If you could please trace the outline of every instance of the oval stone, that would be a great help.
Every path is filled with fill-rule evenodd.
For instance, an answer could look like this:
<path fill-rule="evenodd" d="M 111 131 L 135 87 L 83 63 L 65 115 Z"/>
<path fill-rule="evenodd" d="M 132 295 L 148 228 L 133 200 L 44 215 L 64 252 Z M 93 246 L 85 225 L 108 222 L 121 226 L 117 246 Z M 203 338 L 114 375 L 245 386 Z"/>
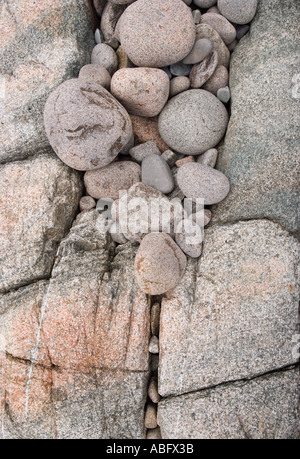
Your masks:
<path fill-rule="evenodd" d="M 234 26 L 223 16 L 219 14 L 213 13 L 207 13 L 201 16 L 201 24 L 207 24 L 211 26 L 215 30 L 216 30 L 226 45 L 230 44 L 235 40 L 236 36 L 236 30 Z"/>
<path fill-rule="evenodd" d="M 198 89 L 183 92 L 170 100 L 159 116 L 159 131 L 162 138 L 173 150 L 186 155 L 199 155 L 214 147 L 218 144 L 225 134 L 228 122 L 228 112 L 222 103 L 212 94 L 206 91 Z"/>
<path fill-rule="evenodd" d="M 176 229 L 175 240 L 178 245 L 185 254 L 193 258 L 199 258 L 202 252 L 203 233 L 200 226 L 195 222 L 191 219 L 186 219 L 181 221 L 178 225 Z"/>
<path fill-rule="evenodd" d="M 177 181 L 180 188 L 186 197 L 193 199 L 204 199 L 204 205 L 212 205 L 221 202 L 228 194 L 230 190 L 230 184 L 228 178 L 221 172 L 203 164 L 195 163 L 187 163 L 178 170 Z"/>
<path fill-rule="evenodd" d="M 137 282 L 142 291 L 150 295 L 160 295 L 176 287 L 181 280 L 185 272 L 187 260 L 186 257 L 170 236 L 164 233 L 150 233 L 142 241 L 137 253 L 135 261 L 135 273 Z"/>
<path fill-rule="evenodd" d="M 218 0 L 218 8 L 221 14 L 231 22 L 238 24 L 247 24 L 251 22 L 255 15 L 258 3 L 258 0 Z"/>
<path fill-rule="evenodd" d="M 142 182 L 146 185 L 150 186 L 163 193 L 168 194 L 172 192 L 175 186 L 174 178 L 170 168 L 166 161 L 161 157 L 157 155 L 153 154 L 146 157 L 145 158 L 142 163 Z"/>
<path fill-rule="evenodd" d="M 111 93 L 117 98 L 130 114 L 135 115 L 149 117 L 154 117 L 159 114 L 168 100 L 170 87 L 170 81 L 166 73 L 160 69 L 146 68 L 125 68 L 118 71 L 113 75 L 111 83 Z"/>
<path fill-rule="evenodd" d="M 80 79 L 73 79 L 65 82 L 53 91 L 47 100 L 44 113 L 44 123 L 47 136 L 53 149 L 62 161 L 72 168 L 83 171 L 98 169 L 111 163 L 122 149 L 129 142 L 132 132 L 132 125 L 128 113 L 114 97 L 100 85 L 92 84 Z"/>
<path fill-rule="evenodd" d="M 119 191 L 123 190 L 127 190 L 134 184 L 140 181 L 141 169 L 139 165 L 130 161 L 120 161 L 109 165 L 101 169 L 85 172 L 84 181 L 88 194 L 97 199 L 104 198 L 109 198 L 115 200 L 119 198 Z"/>
<path fill-rule="evenodd" d="M 182 0 L 137 0 L 124 11 L 120 23 L 120 38 L 121 44 L 128 55 L 130 60 L 136 65 L 142 67 L 164 67 L 180 61 L 190 53 L 195 41 L 195 26 L 193 17 L 191 11 Z"/>

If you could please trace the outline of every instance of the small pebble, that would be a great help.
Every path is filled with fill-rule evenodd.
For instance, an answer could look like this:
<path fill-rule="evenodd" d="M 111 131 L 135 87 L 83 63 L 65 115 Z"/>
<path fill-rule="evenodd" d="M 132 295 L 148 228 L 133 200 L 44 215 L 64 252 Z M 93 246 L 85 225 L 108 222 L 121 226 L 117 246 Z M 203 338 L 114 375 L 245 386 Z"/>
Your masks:
<path fill-rule="evenodd" d="M 150 323 L 151 325 L 151 331 L 152 335 L 157 336 L 158 336 L 159 332 L 160 323 L 160 319 L 161 307 L 159 303 L 156 303 L 152 306 L 151 311 Z"/>
<path fill-rule="evenodd" d="M 212 45 L 211 41 L 207 38 L 204 38 L 196 40 L 195 44 L 189 55 L 182 61 L 185 64 L 196 64 L 201 62 L 202 61 L 211 53 L 212 49 Z"/>
<path fill-rule="evenodd" d="M 207 13 L 210 13 L 221 14 L 217 6 L 216 5 L 211 7 L 207 10 Z"/>
<path fill-rule="evenodd" d="M 170 87 L 170 82 L 165 72 L 159 69 L 147 68 L 123 68 L 114 74 L 111 81 L 111 92 L 116 99 L 121 103 L 130 114 L 148 117 L 153 117 L 159 114 L 168 100 Z"/>
<path fill-rule="evenodd" d="M 192 67 L 193 66 L 180 62 L 170 66 L 170 71 L 173 76 L 187 76 L 189 75 L 192 68 Z"/>
<path fill-rule="evenodd" d="M 172 79 L 172 75 L 170 71 L 169 67 L 165 66 L 166 67 L 162 67 L 161 70 L 163 70 L 168 76 L 170 80 Z"/>
<path fill-rule="evenodd" d="M 202 252 L 203 233 L 200 226 L 191 219 L 184 219 L 178 226 L 175 235 L 175 240 L 178 245 L 185 254 L 193 258 L 199 258 Z"/>
<path fill-rule="evenodd" d="M 161 398 L 158 392 L 158 383 L 157 378 L 153 377 L 152 377 L 149 384 L 148 391 L 148 395 L 151 400 L 154 404 L 158 404 Z"/>
<path fill-rule="evenodd" d="M 194 65 L 192 70 L 190 74 L 191 88 L 196 89 L 201 88 L 209 79 L 215 71 L 218 65 L 218 55 L 216 51 L 214 51 L 209 55 L 198 65 Z"/>
<path fill-rule="evenodd" d="M 227 68 L 229 67 L 230 59 L 230 53 L 227 47 L 222 39 L 218 33 L 208 24 L 201 23 L 196 26 L 197 35 L 197 39 L 208 38 L 211 42 L 213 46 L 213 51 L 216 51 L 218 55 L 218 59 L 219 65 L 223 65 Z"/>
<path fill-rule="evenodd" d="M 104 8 L 103 12 L 101 16 L 101 26 L 100 28 L 103 34 L 106 43 L 113 48 L 117 49 L 119 45 L 119 38 L 116 37 L 116 30 L 118 22 L 125 9 L 127 5 L 116 4 L 111 2 L 107 2 Z"/>
<path fill-rule="evenodd" d="M 201 24 L 207 24 L 211 26 L 214 30 L 218 32 L 225 44 L 230 44 L 236 37 L 236 30 L 234 26 L 223 16 L 219 14 L 213 13 L 207 13 L 201 16 Z"/>
<path fill-rule="evenodd" d="M 116 54 L 118 58 L 118 70 L 120 70 L 124 68 L 130 68 L 134 67 L 133 63 L 130 60 L 125 52 L 121 46 L 119 46 L 116 52 Z"/>
<path fill-rule="evenodd" d="M 228 103 L 231 97 L 231 95 L 229 87 L 227 86 L 228 87 L 221 88 L 218 90 L 217 95 L 218 99 L 221 100 L 224 104 Z"/>
<path fill-rule="evenodd" d="M 170 150 L 166 150 L 161 156 L 168 164 L 171 168 L 173 167 L 178 159 L 178 157 L 174 152 Z"/>
<path fill-rule="evenodd" d="M 159 156 L 161 154 L 155 142 L 149 141 L 134 147 L 130 149 L 129 153 L 132 158 L 139 163 L 142 163 L 145 158 L 151 155 L 157 155 Z"/>
<path fill-rule="evenodd" d="M 193 10 L 192 13 L 194 20 L 194 22 L 196 25 L 200 23 L 201 19 L 201 13 L 199 9 L 195 9 L 197 10 Z"/>
<path fill-rule="evenodd" d="M 92 52 L 91 60 L 91 64 L 96 64 L 107 69 L 111 76 L 117 70 L 118 66 L 118 59 L 115 51 L 108 45 L 104 43 L 102 43 L 95 46 Z"/>
<path fill-rule="evenodd" d="M 155 405 L 151 402 L 150 401 L 147 405 L 145 415 L 145 427 L 148 429 L 155 429 L 157 426 L 157 409 Z"/>
<path fill-rule="evenodd" d="M 100 66 L 96 64 L 89 64 L 81 68 L 79 75 L 79 79 L 85 80 L 88 82 L 95 83 L 100 85 L 106 89 L 109 90 L 110 87 L 111 77 L 109 73 L 106 69 L 106 68 Z"/>
<path fill-rule="evenodd" d="M 202 89 L 206 89 L 205 90 L 210 92 L 216 96 L 219 89 L 228 86 L 229 82 L 229 74 L 227 69 L 223 66 L 218 66 L 214 73 L 211 77 L 202 87 Z"/>
<path fill-rule="evenodd" d="M 237 24 L 244 25 L 242 24 L 247 24 L 251 22 L 255 15 L 258 3 L 258 0 L 218 0 L 218 8 L 221 14 L 231 22 Z"/>
<path fill-rule="evenodd" d="M 193 3 L 198 7 L 205 9 L 210 7 L 217 3 L 217 0 L 193 0 Z"/>
<path fill-rule="evenodd" d="M 161 192 L 165 194 L 171 193 L 175 186 L 173 175 L 169 166 L 165 160 L 161 156 L 155 155 L 149 155 L 145 157 L 142 163 L 142 182 L 146 185 L 150 186 Z"/>
<path fill-rule="evenodd" d="M 248 25 L 237 25 L 236 28 L 236 36 L 237 40 L 241 40 L 248 32 L 250 30 L 250 26 Z"/>
<path fill-rule="evenodd" d="M 96 201 L 90 196 L 85 196 L 81 198 L 79 206 L 80 206 L 80 211 L 87 211 L 91 210 L 96 207 Z"/>
<path fill-rule="evenodd" d="M 128 241 L 124 235 L 117 229 L 117 224 L 114 222 L 111 227 L 110 229 L 110 233 L 113 240 L 115 242 L 121 245 L 127 243 Z"/>
<path fill-rule="evenodd" d="M 150 295 L 160 295 L 176 287 L 181 280 L 185 272 L 187 260 L 184 254 L 169 235 L 164 233 L 150 233 L 144 237 L 138 250 L 135 261 L 135 273 L 138 285 L 140 286 L 141 290 Z"/>
<path fill-rule="evenodd" d="M 157 337 L 156 336 L 152 336 L 149 345 L 149 352 L 152 354 L 158 354 L 159 352 L 159 341 Z"/>
<path fill-rule="evenodd" d="M 198 157 L 197 162 L 204 165 L 214 168 L 216 164 L 218 156 L 218 151 L 215 149 L 211 149 L 209 150 Z"/>
<path fill-rule="evenodd" d="M 158 117 L 149 118 L 131 115 L 130 117 L 131 119 L 133 130 L 136 142 L 137 145 L 145 143 L 149 141 L 155 142 L 161 153 L 169 149 L 169 146 L 164 142 L 159 133 L 158 126 Z"/>
<path fill-rule="evenodd" d="M 97 30 L 96 28 L 95 35 L 95 40 L 97 44 L 99 44 L 103 43 L 104 40 L 101 32 L 99 28 Z"/>
<path fill-rule="evenodd" d="M 185 76 L 179 76 L 174 78 L 173 78 L 170 83 L 170 97 L 173 97 L 180 93 L 185 91 L 189 89 L 190 87 L 190 79 Z"/>
<path fill-rule="evenodd" d="M 204 199 L 204 204 L 209 205 L 216 204 L 222 201 L 228 194 L 230 190 L 230 183 L 226 176 L 221 172 L 205 165 L 197 163 L 189 163 L 181 167 L 178 172 L 177 177 L 178 184 L 185 196 L 192 199 L 196 199 L 199 198 Z"/>
<path fill-rule="evenodd" d="M 150 364 L 151 370 L 154 374 L 158 369 L 159 365 L 159 354 L 151 354 L 151 362 Z"/>
<path fill-rule="evenodd" d="M 146 438 L 149 440 L 158 440 L 162 439 L 160 427 L 156 427 L 158 428 L 148 430 L 147 433 Z"/>
<path fill-rule="evenodd" d="M 175 164 L 177 168 L 179 168 L 183 166 L 184 164 L 192 162 L 195 162 L 195 158 L 192 156 L 185 156 L 184 158 L 177 160 Z"/>

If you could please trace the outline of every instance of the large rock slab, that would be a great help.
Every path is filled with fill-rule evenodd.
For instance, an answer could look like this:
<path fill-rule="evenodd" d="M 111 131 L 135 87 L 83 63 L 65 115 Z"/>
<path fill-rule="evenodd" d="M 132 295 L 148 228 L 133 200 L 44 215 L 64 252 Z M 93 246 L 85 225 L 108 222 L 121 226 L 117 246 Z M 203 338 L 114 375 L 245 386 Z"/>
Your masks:
<path fill-rule="evenodd" d="M 162 303 L 160 341 L 159 393 L 163 396 L 176 395 L 243 378 L 250 378 L 295 363 L 297 357 L 292 353 L 293 337 L 297 332 L 299 297 L 299 280 L 297 270 L 299 259 L 299 243 L 278 225 L 267 221 L 251 221 L 222 227 L 213 227 L 206 231 L 203 254 L 199 261 L 190 260 L 186 273 L 180 285 L 172 292 L 168 293 Z"/>
<path fill-rule="evenodd" d="M 81 0 L 41 0 L 37 2 L 33 0 L 6 0 L 1 3 L 0 26 L 2 33 L 0 48 L 0 77 L 1 81 L 0 136 L 1 145 L 0 162 L 4 162 L 27 157 L 31 154 L 45 149 L 48 145 L 43 125 L 43 110 L 48 95 L 60 84 L 68 78 L 77 77 L 81 67 L 90 62 L 90 56 L 94 43 L 92 26 L 89 13 L 88 2 Z"/>
<path fill-rule="evenodd" d="M 300 439 L 298 402 L 299 382 L 299 368 L 289 371 L 276 373 L 249 381 L 229 384 L 187 395 L 173 398 L 163 401 L 159 405 L 158 419 L 164 439 Z"/>
<path fill-rule="evenodd" d="M 220 152 L 218 166 L 230 180 L 232 191 L 225 201 L 220 204 L 214 213 L 213 222 L 223 223 L 255 218 L 267 218 L 277 222 L 293 233 L 300 235 L 300 221 L 299 214 L 300 200 L 299 169 L 300 165 L 299 146 L 300 135 L 299 94 L 295 81 L 295 75 L 299 73 L 299 50 L 298 31 L 299 5 L 292 0 L 283 1 L 277 0 L 264 0 L 259 3 L 258 12 L 251 26 L 251 33 L 242 39 L 232 56 L 230 78 L 230 84 L 232 95 L 232 114 L 224 146 Z M 286 33 L 283 40 L 278 39 L 284 29 Z"/>
<path fill-rule="evenodd" d="M 144 409 L 147 393 L 150 321 L 150 311 L 146 295 L 141 292 L 131 275 L 136 251 L 130 244 L 116 250 L 109 235 L 101 233 L 101 218 L 96 211 L 80 214 L 70 233 L 60 247 L 52 278 L 49 282 L 43 281 L 7 294 L 0 296 L 0 383 L 0 418 L 2 422 L 2 437 L 11 438 L 140 438 L 145 437 L 144 424 Z"/>
<path fill-rule="evenodd" d="M 82 186 L 79 174 L 65 166 L 56 156 L 49 154 L 44 154 L 23 161 L 10 163 L 0 166 L 0 292 L 21 286 L 50 275 L 59 242 L 65 236 L 71 225 L 77 209 L 82 190 Z"/>

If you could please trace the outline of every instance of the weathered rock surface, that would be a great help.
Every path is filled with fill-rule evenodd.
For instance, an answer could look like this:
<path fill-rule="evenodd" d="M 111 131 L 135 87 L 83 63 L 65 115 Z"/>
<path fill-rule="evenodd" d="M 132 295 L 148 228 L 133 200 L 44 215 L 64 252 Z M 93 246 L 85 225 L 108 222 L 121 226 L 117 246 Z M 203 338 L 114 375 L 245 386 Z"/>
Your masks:
<path fill-rule="evenodd" d="M 266 221 L 252 221 L 221 227 L 214 227 L 207 230 L 205 234 L 203 253 L 199 261 L 189 261 L 186 273 L 180 285 L 162 301 L 160 337 L 160 349 L 159 392 L 161 396 L 177 395 L 234 380 L 253 377 L 297 362 L 297 358 L 292 352 L 294 335 L 297 331 L 299 299 L 299 280 L 297 270 L 299 259 L 299 243 L 276 224 Z"/>
<path fill-rule="evenodd" d="M 162 438 L 167 439 L 299 439 L 299 418 L 298 403 L 299 381 L 299 369 L 281 372 L 262 377 L 246 382 L 240 382 L 234 383 L 163 401 L 159 405 L 158 420 L 162 433 Z"/>
<path fill-rule="evenodd" d="M 43 281 L 15 292 L 0 296 L 0 332 L 2 347 L 0 351 L 0 417 L 2 421 L 1 437 L 10 438 L 140 438 L 145 437 L 144 424 L 144 408 L 147 392 L 150 326 L 150 312 L 146 296 L 139 290 L 132 275 L 135 251 L 130 245 L 114 252 L 110 237 L 99 233 L 102 219 L 95 210 L 80 215 L 66 240 L 61 244 L 56 264 L 50 282 Z"/>
<path fill-rule="evenodd" d="M 1 2 L 1 15 L 0 24 L 1 32 L 0 59 L 0 74 L 1 84 L 4 88 L 4 97 L 1 96 L 0 113 L 1 120 L 0 127 L 0 139 L 1 145 L 0 162 L 4 162 L 24 158 L 46 148 L 48 144 L 43 126 L 43 111 L 46 100 L 51 91 L 68 78 L 77 77 L 79 71 L 82 66 L 89 63 L 91 50 L 94 44 L 92 27 L 89 15 L 87 4 L 81 0 L 50 0 L 28 1 L 10 0 Z"/>
<path fill-rule="evenodd" d="M 220 153 L 218 167 L 229 178 L 232 189 L 227 199 L 215 209 L 213 218 L 215 222 L 222 223 L 254 218 L 267 218 L 276 221 L 293 233 L 300 234 L 300 185 L 299 176 L 300 160 L 298 144 L 300 139 L 299 112 L 299 92 L 293 82 L 293 76 L 299 73 L 298 28 L 295 18 L 300 16 L 298 6 L 293 0 L 283 2 L 279 0 L 266 0 L 259 3 L 258 12 L 251 26 L 251 33 L 241 41 L 233 54 L 231 63 L 230 86 L 232 93 L 232 114 L 224 146 Z M 287 31 L 284 40 L 277 40 L 283 29 Z"/>
<path fill-rule="evenodd" d="M 186 155 L 198 155 L 217 145 L 225 134 L 228 122 L 228 113 L 224 106 L 215 96 L 208 92 L 201 89 L 191 89 L 180 94 L 172 98 L 161 112 L 158 123 L 160 135 L 163 139 L 173 150 Z"/>
<path fill-rule="evenodd" d="M 195 26 L 192 14 L 188 7 L 181 0 L 139 0 L 128 7 L 123 14 L 120 21 L 120 38 L 121 44 L 132 62 L 136 65 L 142 67 L 162 67 L 179 62 L 188 55 L 194 45 L 195 37 Z"/>
<path fill-rule="evenodd" d="M 65 236 L 71 225 L 77 209 L 82 189 L 81 181 L 78 174 L 67 167 L 54 155 L 45 154 L 34 158 L 18 162 L 10 163 L 0 166 L 0 292 L 6 291 L 48 276 L 50 275 L 59 242 Z"/>
<path fill-rule="evenodd" d="M 72 79 L 65 82 L 52 92 L 46 103 L 44 113 L 44 121 L 46 133 L 52 148 L 64 163 L 77 170 L 86 171 L 102 168 L 113 162 L 122 149 L 129 143 L 132 133 L 132 126 L 130 118 L 124 107 L 105 89 L 100 85 L 79 79 Z"/>

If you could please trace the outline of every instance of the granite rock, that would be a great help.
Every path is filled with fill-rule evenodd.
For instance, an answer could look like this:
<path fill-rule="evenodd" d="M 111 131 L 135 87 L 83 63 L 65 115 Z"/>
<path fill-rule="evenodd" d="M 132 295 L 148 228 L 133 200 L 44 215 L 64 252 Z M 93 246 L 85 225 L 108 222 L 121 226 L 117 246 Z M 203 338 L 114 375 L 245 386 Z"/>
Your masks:
<path fill-rule="evenodd" d="M 215 71 L 213 75 L 210 78 L 201 88 L 210 92 L 216 96 L 219 89 L 228 86 L 229 82 L 229 74 L 227 69 L 223 66 L 218 66 Z"/>
<path fill-rule="evenodd" d="M 170 83 L 170 98 L 175 96 L 182 92 L 186 91 L 186 90 L 190 89 L 190 79 L 185 76 L 180 76 L 172 79 Z"/>
<path fill-rule="evenodd" d="M 136 145 L 142 144 L 150 141 L 154 142 L 162 153 L 170 148 L 165 142 L 164 142 L 159 133 L 158 126 L 158 117 L 148 118 L 147 117 L 133 116 L 132 114 L 131 118 L 133 130 L 135 138 Z"/>
<path fill-rule="evenodd" d="M 100 43 L 94 47 L 91 57 L 91 65 L 98 65 L 105 68 L 111 76 L 115 73 L 118 67 L 118 58 L 113 48 L 108 45 L 104 43 Z"/>
<path fill-rule="evenodd" d="M 246 222 L 220 227 L 212 227 L 206 230 L 202 255 L 199 261 L 189 260 L 185 276 L 179 286 L 163 299 L 161 315 L 160 340 L 159 392 L 162 396 L 177 395 L 206 388 L 230 381 L 250 378 L 297 363 L 298 358 L 293 351 L 293 338 L 297 331 L 297 325 L 299 318 L 299 278 L 298 273 L 299 253 L 299 243 L 276 224 L 264 220 Z"/>
<path fill-rule="evenodd" d="M 217 31 L 213 29 L 210 25 L 206 24 L 201 24 L 196 26 L 196 40 L 205 38 L 210 40 L 212 44 L 213 48 L 212 49 L 217 52 L 218 56 L 219 65 L 223 65 L 227 68 L 229 67 L 230 57 L 230 53 L 227 47 Z"/>
<path fill-rule="evenodd" d="M 161 113 L 159 117 L 159 131 L 162 138 L 171 148 L 180 153 L 188 155 L 198 155 L 217 145 L 224 135 L 226 131 L 228 120 L 228 114 L 226 108 L 215 96 L 208 92 L 200 89 L 193 89 L 180 94 L 171 99 Z"/>
<path fill-rule="evenodd" d="M 1 90 L 4 85 L 4 99 L 1 91 L 0 124 L 0 138 L 1 144 L 0 163 L 25 158 L 33 154 L 45 151 L 49 145 L 43 126 L 43 111 L 46 100 L 50 93 L 66 79 L 77 77 L 80 68 L 89 62 L 94 40 L 92 26 L 87 5 L 81 0 L 34 0 L 22 1 L 13 0 L 1 2 L 1 13 L 0 26 L 2 34 L 0 49 L 0 70 Z"/>
<path fill-rule="evenodd" d="M 111 92 L 127 110 L 131 114 L 140 116 L 151 117 L 157 116 L 161 111 L 168 100 L 170 88 L 170 82 L 168 77 L 165 72 L 159 69 L 147 68 L 128 68 L 120 70 L 114 74 L 111 83 Z"/>
<path fill-rule="evenodd" d="M 299 439 L 299 415 L 298 402 L 299 372 L 298 368 L 261 377 L 248 381 L 232 383 L 194 393 L 172 398 L 168 400 L 164 400 L 159 404 L 158 419 L 161 429 L 163 439 L 217 439 Z"/>
<path fill-rule="evenodd" d="M 61 160 L 74 169 L 86 171 L 101 168 L 111 163 L 122 149 L 130 140 L 132 133 L 132 126 L 129 115 L 117 100 L 107 91 L 99 85 L 90 83 L 84 80 L 73 79 L 65 82 L 56 89 L 48 98 L 44 112 L 44 122 L 47 135 L 52 147 Z"/>
<path fill-rule="evenodd" d="M 230 21 L 236 24 L 247 24 L 251 22 L 255 15 L 258 3 L 258 0 L 247 0 L 247 3 L 243 0 L 218 0 L 218 8 L 221 14 Z"/>
<path fill-rule="evenodd" d="M 0 416 L 2 420 L 1 434 L 8 438 L 87 438 L 145 438 L 144 409 L 147 393 L 149 355 L 148 348 L 150 323 L 148 302 L 146 297 L 138 288 L 131 274 L 136 250 L 131 246 L 126 246 L 114 252 L 110 237 L 98 231 L 101 218 L 96 211 L 80 214 L 70 233 L 60 247 L 57 260 L 50 281 L 38 283 L 0 297 L 0 309 L 1 313 L 0 334 L 5 337 L 5 354 L 1 353 Z M 9 413 L 4 407 L 9 405 Z"/>
<path fill-rule="evenodd" d="M 211 26 L 220 36 L 226 45 L 230 44 L 235 40 L 236 36 L 236 30 L 234 26 L 223 16 L 219 14 L 213 13 L 207 13 L 201 16 L 201 24 L 207 24 Z M 244 9 L 244 4 L 243 7 Z"/>
<path fill-rule="evenodd" d="M 231 96 L 231 118 L 225 142 L 220 151 L 218 167 L 229 178 L 231 185 L 231 192 L 227 199 L 217 207 L 213 213 L 213 221 L 220 223 L 232 222 L 247 219 L 266 218 L 277 222 L 296 235 L 300 235 L 300 185 L 299 176 L 300 160 L 298 144 L 300 140 L 299 117 L 299 95 L 294 77 L 299 73 L 298 30 L 295 20 L 299 9 L 293 0 L 285 2 L 266 0 L 259 3 L 258 12 L 251 26 L 251 32 L 239 44 L 232 57 L 230 80 Z M 285 40 L 277 40 L 283 28 L 287 31 Z"/>
<path fill-rule="evenodd" d="M 121 44 L 132 62 L 136 65 L 142 67 L 163 67 L 180 61 L 188 55 L 194 44 L 195 40 L 195 25 L 190 9 L 180 0 L 138 0 L 128 7 L 122 16 L 120 26 L 120 36 Z"/>
<path fill-rule="evenodd" d="M 139 165 L 131 161 L 118 161 L 120 162 L 115 162 L 101 169 L 86 172 L 84 178 L 84 182 L 88 193 L 93 197 L 97 199 L 104 198 L 109 198 L 115 200 L 119 198 L 119 191 L 127 190 L 134 184 L 140 182 L 141 173 L 141 169 Z"/>
<path fill-rule="evenodd" d="M 91 64 L 84 66 L 80 71 L 79 75 L 79 79 L 85 80 L 91 83 L 95 83 L 100 85 L 102 86 L 107 90 L 109 90 L 111 81 L 111 77 L 107 69 L 97 64 Z"/>
<path fill-rule="evenodd" d="M 173 175 L 169 166 L 165 160 L 161 156 L 154 154 L 155 155 L 150 155 L 145 158 L 142 163 L 142 182 L 146 185 L 150 186 L 161 192 L 165 194 L 170 194 L 173 190 L 175 185 Z"/>
<path fill-rule="evenodd" d="M 180 281 L 184 274 L 186 266 L 186 257 L 170 236 L 164 233 L 150 233 L 144 237 L 138 250 L 135 261 L 135 274 L 137 282 L 141 289 L 146 293 L 150 295 L 160 295 L 174 288 Z"/>
<path fill-rule="evenodd" d="M 19 287 L 50 275 L 55 258 L 58 245 L 70 228 L 78 206 L 82 190 L 82 186 L 79 174 L 70 169 L 58 160 L 55 155 L 43 154 L 27 160 L 10 163 L 0 166 L 1 179 L 0 184 L 0 292 Z"/>

